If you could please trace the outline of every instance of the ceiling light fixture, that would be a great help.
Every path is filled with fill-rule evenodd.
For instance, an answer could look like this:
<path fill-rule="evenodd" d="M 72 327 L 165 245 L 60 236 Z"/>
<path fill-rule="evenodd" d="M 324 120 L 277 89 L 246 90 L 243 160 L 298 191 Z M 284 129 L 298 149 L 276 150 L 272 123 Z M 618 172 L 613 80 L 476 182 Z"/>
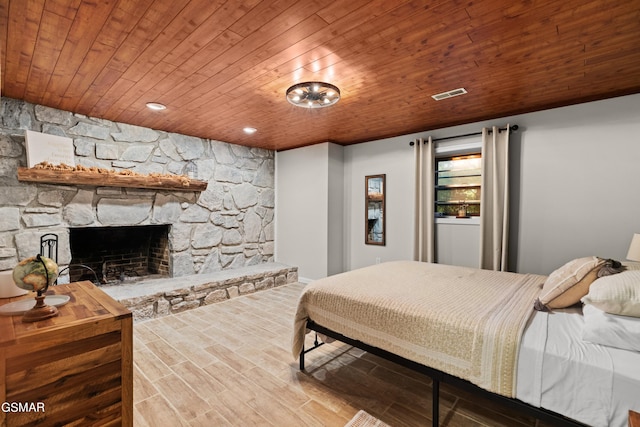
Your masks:
<path fill-rule="evenodd" d="M 168 108 L 164 105 L 159 103 L 153 102 L 149 102 L 145 105 L 150 109 L 156 111 L 166 110 L 164 109 Z"/>
<path fill-rule="evenodd" d="M 293 85 L 286 90 L 286 97 L 289 103 L 299 107 L 313 109 L 327 107 L 333 105 L 339 101 L 340 97 L 340 90 L 335 86 L 331 84 L 322 82 L 304 82 Z"/>

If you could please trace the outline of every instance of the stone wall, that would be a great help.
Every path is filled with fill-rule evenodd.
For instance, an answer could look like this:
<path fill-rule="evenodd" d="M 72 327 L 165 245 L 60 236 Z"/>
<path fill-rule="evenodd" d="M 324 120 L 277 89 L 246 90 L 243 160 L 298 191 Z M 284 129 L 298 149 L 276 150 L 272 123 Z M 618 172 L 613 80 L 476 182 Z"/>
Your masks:
<path fill-rule="evenodd" d="M 170 239 L 170 256 L 171 272 L 174 277 L 207 273 L 273 261 L 274 235 L 274 152 L 166 132 L 89 117 L 2 97 L 0 111 L 0 270 L 12 269 L 18 261 L 38 253 L 40 235 L 52 232 L 60 236 L 58 262 L 62 268 L 70 262 L 68 228 L 75 227 L 171 224 Z M 158 173 L 185 174 L 187 165 L 196 165 L 198 179 L 209 181 L 204 192 L 163 191 L 108 187 L 74 186 L 19 182 L 17 178 L 17 167 L 26 166 L 25 133 L 26 129 L 73 138 L 76 164 L 120 170 L 127 169 L 142 173 Z"/>

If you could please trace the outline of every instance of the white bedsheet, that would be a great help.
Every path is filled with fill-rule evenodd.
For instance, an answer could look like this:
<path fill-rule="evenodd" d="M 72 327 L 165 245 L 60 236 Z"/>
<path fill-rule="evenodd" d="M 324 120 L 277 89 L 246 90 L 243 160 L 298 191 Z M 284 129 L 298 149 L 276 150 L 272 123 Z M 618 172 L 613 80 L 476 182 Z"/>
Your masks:
<path fill-rule="evenodd" d="M 616 349 L 586 342 L 581 339 L 583 320 L 580 307 L 549 312 L 535 312 L 529 322 L 522 339 L 518 359 L 516 397 L 531 405 L 548 409 L 595 427 L 626 427 L 629 408 L 640 412 L 640 352 Z"/>

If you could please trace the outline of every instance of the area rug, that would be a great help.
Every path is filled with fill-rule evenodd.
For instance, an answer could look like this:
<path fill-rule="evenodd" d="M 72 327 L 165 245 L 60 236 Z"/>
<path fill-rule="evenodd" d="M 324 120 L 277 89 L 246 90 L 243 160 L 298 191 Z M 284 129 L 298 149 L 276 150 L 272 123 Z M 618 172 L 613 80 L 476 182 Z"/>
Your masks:
<path fill-rule="evenodd" d="M 344 427 L 390 427 L 389 425 L 381 421 L 375 417 L 363 410 L 360 410 Z"/>

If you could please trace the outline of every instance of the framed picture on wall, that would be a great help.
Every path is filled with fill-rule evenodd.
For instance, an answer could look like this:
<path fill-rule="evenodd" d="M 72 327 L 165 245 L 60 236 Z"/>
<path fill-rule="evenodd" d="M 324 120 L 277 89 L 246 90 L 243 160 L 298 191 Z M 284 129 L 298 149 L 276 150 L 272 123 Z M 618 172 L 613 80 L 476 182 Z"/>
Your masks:
<path fill-rule="evenodd" d="M 386 230 L 385 223 L 385 186 L 386 174 L 380 174 L 378 175 L 365 176 L 365 244 L 374 245 L 385 245 Z"/>

